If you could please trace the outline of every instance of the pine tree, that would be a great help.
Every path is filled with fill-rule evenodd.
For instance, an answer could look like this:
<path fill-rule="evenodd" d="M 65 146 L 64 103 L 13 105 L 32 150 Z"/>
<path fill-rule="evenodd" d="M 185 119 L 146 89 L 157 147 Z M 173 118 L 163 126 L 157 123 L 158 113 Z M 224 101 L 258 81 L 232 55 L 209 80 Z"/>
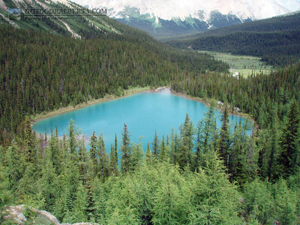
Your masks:
<path fill-rule="evenodd" d="M 160 146 L 160 157 L 159 155 L 160 162 L 162 162 L 166 160 L 166 147 L 164 137 L 163 135 Z"/>
<path fill-rule="evenodd" d="M 291 104 L 290 110 L 288 114 L 286 125 L 280 140 L 281 152 L 279 157 L 279 161 L 278 163 L 280 168 L 279 171 L 283 176 L 283 177 L 287 177 L 290 175 L 295 174 L 296 171 L 299 167 L 299 157 L 300 153 L 299 144 L 299 124 L 300 120 L 299 115 L 299 111 L 298 106 L 295 101 Z"/>
<path fill-rule="evenodd" d="M 72 212 L 74 216 L 75 220 L 75 222 L 79 223 L 85 221 L 87 221 L 87 214 L 86 216 L 87 210 L 86 212 L 87 206 L 86 207 L 87 202 L 85 201 L 89 200 L 87 196 L 87 192 L 85 187 L 81 184 L 80 184 L 77 191 L 76 195 L 76 199 L 74 202 L 74 206 Z"/>
<path fill-rule="evenodd" d="M 8 174 L 5 167 L 2 165 L 2 161 L 0 157 L 0 210 L 2 210 L 2 207 L 8 203 L 11 198 L 11 193 L 9 189 L 9 179 Z M 1 221 L 1 215 L 0 217 L 0 223 Z"/>
<path fill-rule="evenodd" d="M 73 119 L 71 119 L 69 123 L 68 130 L 69 140 L 68 138 L 70 153 L 74 156 L 72 157 L 76 156 L 77 152 L 76 151 L 77 146 L 76 145 L 76 138 L 80 133 L 79 129 L 78 128 L 75 124 Z"/>
<path fill-rule="evenodd" d="M 121 167 L 122 173 L 126 174 L 126 173 L 130 171 L 131 167 L 131 152 L 132 152 L 130 140 L 130 134 L 129 132 L 126 124 L 124 124 L 124 128 L 122 134 L 122 139 L 121 154 L 122 152 L 121 161 Z"/>
<path fill-rule="evenodd" d="M 278 129 L 279 131 L 278 122 L 278 118 L 276 110 L 273 110 L 272 114 L 271 127 L 271 135 L 270 154 L 268 166 L 268 178 L 269 180 L 273 180 L 274 177 L 278 176 L 278 172 L 276 166 L 276 160 L 278 156 L 279 144 L 278 142 L 279 138 L 279 134 Z"/>
<path fill-rule="evenodd" d="M 177 162 L 178 154 L 179 154 L 180 144 L 180 139 L 177 134 L 174 130 L 175 129 L 172 129 L 171 138 L 170 154 L 169 158 L 170 156 L 170 161 L 174 164 L 178 163 Z"/>
<path fill-rule="evenodd" d="M 190 166 L 193 161 L 193 157 L 192 152 L 193 154 L 194 141 L 193 143 L 194 139 L 193 134 L 194 136 L 194 128 L 192 122 L 189 117 L 187 113 L 184 124 L 181 127 L 181 139 L 180 148 L 177 160 L 180 167 L 182 169 L 188 165 L 189 164 Z"/>
<path fill-rule="evenodd" d="M 199 121 L 197 129 L 196 151 L 196 156 L 194 165 L 194 169 L 197 170 L 199 166 L 203 166 L 204 164 L 203 159 L 203 155 L 210 151 L 214 151 L 214 146 L 216 141 L 217 142 L 216 138 L 217 134 L 216 119 L 214 116 L 214 110 L 211 106 L 207 114 L 206 112 L 204 119 L 200 121 Z"/>
<path fill-rule="evenodd" d="M 134 144 L 134 142 L 132 148 L 131 165 L 132 169 L 135 170 L 141 167 L 142 163 L 143 156 L 144 152 L 143 153 L 142 144 L 140 140 L 138 144 Z"/>
<path fill-rule="evenodd" d="M 159 146 L 159 142 L 160 142 L 158 137 L 157 134 L 156 129 L 155 132 L 154 138 L 152 144 L 152 155 L 153 159 L 157 159 L 155 160 L 159 159 L 159 153 L 160 155 Z"/>
<path fill-rule="evenodd" d="M 97 151 L 96 151 L 99 158 L 99 170 L 98 172 L 101 177 L 102 177 L 103 181 L 108 177 L 109 173 L 109 158 L 107 152 L 106 154 L 105 142 L 104 144 L 103 134 L 101 134 L 98 138 L 97 147 Z"/>
<path fill-rule="evenodd" d="M 229 160 L 230 162 L 229 153 L 230 140 L 229 131 L 229 127 L 228 122 L 229 124 L 228 113 L 227 104 L 225 104 L 225 108 L 221 118 L 222 126 L 221 126 L 219 146 L 219 154 L 222 160 L 223 158 L 224 162 L 224 163 L 227 168 L 229 167 Z"/>
<path fill-rule="evenodd" d="M 90 152 L 90 156 L 92 163 L 93 167 L 93 171 L 94 177 L 97 175 L 98 171 L 98 157 L 96 153 L 97 143 L 97 138 L 95 134 L 95 132 L 93 132 L 93 134 L 90 138 L 90 147 L 91 145 Z"/>
<path fill-rule="evenodd" d="M 33 163 L 35 162 L 35 157 L 36 153 L 35 150 L 34 139 L 32 133 L 31 125 L 30 121 L 28 117 L 26 117 L 25 122 L 25 140 L 26 152 L 26 156 L 25 156 L 28 162 Z"/>
<path fill-rule="evenodd" d="M 118 170 L 117 160 L 115 156 L 115 150 L 113 145 L 111 145 L 110 158 L 110 174 L 113 175 L 117 175 L 118 173 L 117 169 Z"/>
<path fill-rule="evenodd" d="M 151 164 L 151 153 L 150 149 L 149 142 L 147 143 L 146 156 L 146 162 L 148 165 Z"/>
<path fill-rule="evenodd" d="M 118 145 L 117 140 L 117 136 L 115 133 L 115 144 L 114 148 L 115 152 L 114 151 L 116 163 L 118 166 Z"/>
<path fill-rule="evenodd" d="M 96 211 L 95 202 L 93 191 L 91 184 L 91 181 L 88 179 L 86 186 L 86 203 L 85 210 L 87 217 L 88 221 L 90 221 L 94 222 L 95 220 L 95 215 Z"/>

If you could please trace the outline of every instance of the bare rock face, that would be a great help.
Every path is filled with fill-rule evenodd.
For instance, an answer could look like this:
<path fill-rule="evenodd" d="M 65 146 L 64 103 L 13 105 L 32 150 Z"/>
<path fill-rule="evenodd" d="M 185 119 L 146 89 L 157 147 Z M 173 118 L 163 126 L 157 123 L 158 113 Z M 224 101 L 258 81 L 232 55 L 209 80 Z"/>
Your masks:
<path fill-rule="evenodd" d="M 4 217 L 5 220 L 12 220 L 16 222 L 16 223 L 21 225 L 28 221 L 27 220 L 25 216 L 23 214 L 24 209 L 24 205 L 20 205 L 18 206 L 10 206 L 6 207 L 4 214 L 7 214 Z"/>
<path fill-rule="evenodd" d="M 29 218 L 26 218 L 24 214 L 26 213 L 26 210 L 28 210 L 36 215 L 35 218 L 40 217 L 42 218 L 45 224 L 49 224 L 50 223 L 56 225 L 97 225 L 94 223 L 84 223 L 86 222 L 72 224 L 66 223 L 60 224 L 56 217 L 50 213 L 46 211 L 37 209 L 23 205 L 20 205 L 16 206 L 6 206 L 4 211 L 2 213 L 4 220 L 14 221 L 13 222 L 19 225 L 22 225 L 28 222 Z M 34 219 L 33 220 L 32 224 L 39 224 L 42 222 L 37 222 L 36 223 Z"/>

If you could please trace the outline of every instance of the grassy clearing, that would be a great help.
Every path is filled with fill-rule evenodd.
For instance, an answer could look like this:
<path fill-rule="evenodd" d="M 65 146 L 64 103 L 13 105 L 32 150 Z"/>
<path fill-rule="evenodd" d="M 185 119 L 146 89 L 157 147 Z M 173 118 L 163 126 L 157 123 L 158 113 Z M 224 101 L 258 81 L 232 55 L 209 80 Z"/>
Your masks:
<path fill-rule="evenodd" d="M 199 51 L 200 53 L 204 53 L 212 55 L 215 59 L 220 60 L 229 64 L 232 69 L 231 72 L 233 74 L 236 72 L 246 77 L 252 74 L 262 73 L 267 75 L 270 74 L 270 73 L 273 68 L 272 66 L 266 65 L 266 63 L 262 62 L 260 57 L 246 56 L 233 55 L 229 53 L 212 52 L 206 51 Z"/>
<path fill-rule="evenodd" d="M 150 87 L 148 86 L 146 87 L 139 87 L 129 88 L 128 90 L 124 90 L 124 91 L 121 96 L 111 95 L 106 95 L 102 98 L 98 99 L 94 99 L 86 103 L 82 103 L 75 106 L 76 107 L 71 106 L 63 107 L 53 111 L 48 112 L 44 112 L 40 114 L 37 114 L 31 118 L 33 122 L 33 123 L 43 119 L 62 114 L 72 111 L 89 106 L 95 104 L 108 101 L 114 100 L 120 98 L 125 97 L 142 92 L 149 91 L 150 91 Z"/>

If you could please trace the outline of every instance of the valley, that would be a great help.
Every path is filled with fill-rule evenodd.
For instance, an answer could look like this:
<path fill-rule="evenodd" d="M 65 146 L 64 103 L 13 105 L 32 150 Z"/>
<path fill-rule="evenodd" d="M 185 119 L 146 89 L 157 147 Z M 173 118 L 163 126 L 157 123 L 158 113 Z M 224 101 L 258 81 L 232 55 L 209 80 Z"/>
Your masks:
<path fill-rule="evenodd" d="M 271 71 L 275 69 L 273 66 L 268 65 L 264 62 L 261 61 L 261 58 L 257 57 L 250 56 L 234 55 L 233 55 L 229 53 L 213 52 L 207 51 L 198 51 L 201 53 L 205 53 L 211 55 L 216 59 L 229 64 L 231 73 L 236 76 L 239 75 L 246 77 L 257 74 L 262 73 L 266 75 L 270 75 Z"/>
<path fill-rule="evenodd" d="M 46 1 L 42 0 L 0 0 L 0 224 L 143 224 L 300 224 L 300 61 L 300 13 L 296 11 L 300 3 L 294 0 L 262 1 L 252 0 L 199 2 L 153 1 L 82 1 L 83 6 L 67 0 Z M 87 5 L 107 3 L 109 16 L 101 14 L 79 14 L 75 9 L 86 10 Z M 24 15 L 27 10 L 32 9 L 30 19 Z M 163 8 L 172 2 L 171 12 Z M 8 18 L 7 8 L 14 9 Z M 250 119 L 253 126 L 249 127 L 246 117 Z M 62 16 L 58 11 L 71 13 Z M 136 25 L 140 30 L 124 24 Z M 172 19 L 172 12 L 179 17 Z M 127 17 L 125 11 L 133 15 Z"/>

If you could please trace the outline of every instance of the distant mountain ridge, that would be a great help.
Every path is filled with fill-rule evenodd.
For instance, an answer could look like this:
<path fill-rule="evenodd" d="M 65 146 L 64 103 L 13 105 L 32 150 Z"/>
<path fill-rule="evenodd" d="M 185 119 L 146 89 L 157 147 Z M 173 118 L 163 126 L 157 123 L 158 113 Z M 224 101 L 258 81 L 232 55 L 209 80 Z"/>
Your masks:
<path fill-rule="evenodd" d="M 202 0 L 192 0 L 188 2 L 176 0 L 128 0 L 124 1 L 108 0 L 73 0 L 79 4 L 91 7 L 107 7 L 109 16 L 115 18 L 125 24 L 141 29 L 158 38 L 168 36 L 190 34 L 214 28 L 219 28 L 242 23 L 250 21 L 263 19 L 289 13 L 300 9 L 300 2 L 296 0 L 234 0 L 212 0 L 208 1 Z"/>
<path fill-rule="evenodd" d="M 0 0 L 0 24 L 9 24 L 17 28 L 23 28 L 43 31 L 47 33 L 56 34 L 64 36 L 68 36 L 80 39 L 83 38 L 90 38 L 104 36 L 109 33 L 114 34 L 118 34 L 122 33 L 121 29 L 126 31 L 127 27 L 122 26 L 116 21 L 100 14 L 80 13 L 87 8 L 85 8 L 73 2 L 66 0 L 53 0 L 49 1 L 37 0 L 33 1 L 29 0 L 21 0 L 17 1 L 13 0 Z M 8 16 L 8 9 L 20 8 L 22 13 L 21 19 L 18 20 L 12 16 Z M 79 12 L 78 15 L 72 15 L 72 10 Z M 63 12 L 70 12 L 68 16 Z M 35 13 L 34 10 L 38 10 Z"/>
<path fill-rule="evenodd" d="M 193 35 L 177 37 L 167 42 L 174 47 L 187 49 L 223 52 L 227 52 L 239 55 L 248 55 L 260 57 L 266 62 L 271 65 L 280 66 L 295 63 L 300 59 L 300 13 L 294 13 L 287 16 L 280 16 L 269 19 L 261 20 L 252 22 L 214 30 L 211 30 Z"/>

